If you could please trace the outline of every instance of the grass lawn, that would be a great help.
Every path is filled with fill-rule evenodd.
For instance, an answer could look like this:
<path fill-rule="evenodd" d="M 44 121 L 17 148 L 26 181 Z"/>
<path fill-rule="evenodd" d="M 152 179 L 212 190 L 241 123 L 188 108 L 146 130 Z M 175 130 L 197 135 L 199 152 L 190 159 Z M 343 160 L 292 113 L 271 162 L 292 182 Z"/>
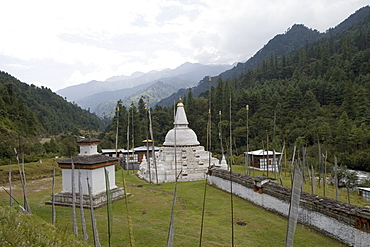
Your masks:
<path fill-rule="evenodd" d="M 27 181 L 28 180 L 33 180 L 42 178 L 47 177 L 52 177 L 52 173 L 53 169 L 52 165 L 55 164 L 56 166 L 56 173 L 57 175 L 61 175 L 61 169 L 57 166 L 56 161 L 60 160 L 62 159 L 45 159 L 40 162 L 36 162 L 26 163 L 24 166 Z M 12 173 L 12 181 L 16 181 L 20 180 L 20 176 L 18 166 L 18 164 L 14 164 L 10 165 L 0 166 L 0 185 L 4 183 L 8 183 L 9 181 L 9 172 L 11 169 Z M 22 168 L 22 164 L 20 164 L 21 169 Z"/>
<path fill-rule="evenodd" d="M 284 246 L 287 223 L 287 219 L 281 216 L 262 209 L 243 199 L 233 196 L 234 214 L 232 221 L 231 208 L 231 195 L 209 185 L 205 186 L 205 181 L 178 182 L 177 193 L 177 198 L 175 206 L 175 229 L 174 246 L 199 246 L 200 238 L 203 197 L 206 191 L 202 246 L 232 246 L 232 227 L 234 231 L 234 246 Z M 132 229 L 135 246 L 166 246 L 175 183 L 171 183 L 158 185 L 150 184 L 137 178 L 133 172 L 119 170 L 116 174 L 116 185 L 122 187 L 122 172 L 125 177 L 128 191 L 131 195 L 128 199 L 128 206 L 132 224 Z M 47 222 L 51 222 L 51 205 L 44 205 L 51 193 L 51 178 L 44 178 L 27 182 L 28 197 L 33 213 Z M 110 246 L 130 246 L 129 231 L 125 200 L 113 202 L 113 235 Z M 296 230 L 294 246 L 345 246 L 340 243 L 317 232 L 305 226 L 299 225 Z M 57 219 L 56 228 L 73 235 L 71 213 L 71 208 L 65 207 L 57 207 Z M 107 221 L 107 208 L 103 207 L 95 210 L 101 246 L 108 246 Z M 89 244 L 93 245 L 93 241 L 90 216 L 90 210 L 84 209 L 89 239 Z M 17 181 L 13 192 L 17 200 L 22 203 L 21 186 Z M 0 197 L 0 206 L 9 205 L 9 197 L 1 188 Z M 61 191 L 61 175 L 57 179 L 56 193 Z M 81 225 L 79 225 L 79 237 L 82 241 Z M 8 189 L 8 184 L 2 184 L 4 188 Z M 235 166 L 235 170 L 244 168 Z M 79 207 L 76 211 L 79 217 Z"/>

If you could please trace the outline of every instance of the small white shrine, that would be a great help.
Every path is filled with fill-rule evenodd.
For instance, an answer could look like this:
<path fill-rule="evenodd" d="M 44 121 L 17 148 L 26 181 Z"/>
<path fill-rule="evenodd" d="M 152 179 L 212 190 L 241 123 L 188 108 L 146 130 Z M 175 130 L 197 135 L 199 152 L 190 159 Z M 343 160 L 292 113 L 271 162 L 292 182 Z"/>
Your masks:
<path fill-rule="evenodd" d="M 89 138 L 84 138 L 77 142 L 80 147 L 80 155 L 57 162 L 59 166 L 62 170 L 62 179 L 63 191 L 55 195 L 54 194 L 55 205 L 72 206 L 72 181 L 74 181 L 74 189 L 76 197 L 76 206 L 79 206 L 80 190 L 79 188 L 81 184 L 81 192 L 83 196 L 83 207 L 90 207 L 88 184 L 89 183 L 93 198 L 93 207 L 96 208 L 103 206 L 107 203 L 105 169 L 108 173 L 109 185 L 113 202 L 124 197 L 124 192 L 123 188 L 117 187 L 115 183 L 115 165 L 119 162 L 117 158 L 105 156 L 97 152 L 97 146 L 100 141 L 96 139 L 88 137 Z M 47 204 L 51 204 L 52 202 L 48 200 Z M 71 168 L 73 164 L 74 169 Z"/>
<path fill-rule="evenodd" d="M 141 178 L 149 182 L 158 183 L 175 182 L 177 177 L 177 181 L 189 181 L 202 180 L 206 179 L 208 168 L 212 166 L 228 170 L 228 165 L 223 157 L 221 164 L 217 158 L 212 157 L 212 153 L 205 150 L 203 146 L 201 146 L 194 131 L 188 127 L 188 123 L 183 104 L 180 99 L 177 108 L 174 124 L 174 128 L 168 131 L 163 145 L 155 155 L 156 159 L 155 165 L 153 159 L 150 159 L 150 163 L 145 157 L 140 165 L 140 169 L 137 174 Z"/>

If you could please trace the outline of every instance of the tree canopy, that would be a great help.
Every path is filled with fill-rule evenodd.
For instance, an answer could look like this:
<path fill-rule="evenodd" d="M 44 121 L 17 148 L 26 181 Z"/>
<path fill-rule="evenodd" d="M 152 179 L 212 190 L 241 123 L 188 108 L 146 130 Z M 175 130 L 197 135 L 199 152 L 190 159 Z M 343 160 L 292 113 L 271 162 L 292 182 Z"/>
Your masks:
<path fill-rule="evenodd" d="M 221 136 L 224 148 L 229 145 L 229 129 L 231 124 L 234 154 L 241 154 L 246 151 L 247 129 L 247 113 L 249 122 L 248 137 L 250 150 L 264 148 L 267 134 L 270 149 L 281 150 L 283 145 L 291 147 L 295 144 L 307 147 L 308 159 L 319 161 L 317 149 L 319 143 L 322 151 L 327 151 L 333 157 L 336 153 L 340 164 L 353 168 L 370 171 L 370 126 L 370 112 L 369 108 L 370 84 L 370 14 L 341 32 L 331 32 L 314 42 L 308 43 L 294 51 L 282 54 L 272 53 L 252 69 L 246 69 L 237 77 L 225 80 L 218 76 L 217 83 L 212 82 L 208 83 L 208 90 L 195 98 L 190 88 L 183 97 L 190 128 L 197 133 L 199 141 L 205 146 L 207 132 L 208 110 L 211 105 L 212 148 L 214 153 L 221 153 Z M 152 110 L 154 131 L 158 145 L 163 142 L 165 133 L 172 127 L 172 118 L 173 107 L 157 107 Z M 138 124 L 145 125 L 143 114 L 134 114 Z M 138 141 L 144 138 L 144 131 Z M 249 104 L 249 112 L 245 111 Z M 230 122 L 230 108 L 232 117 Z"/>

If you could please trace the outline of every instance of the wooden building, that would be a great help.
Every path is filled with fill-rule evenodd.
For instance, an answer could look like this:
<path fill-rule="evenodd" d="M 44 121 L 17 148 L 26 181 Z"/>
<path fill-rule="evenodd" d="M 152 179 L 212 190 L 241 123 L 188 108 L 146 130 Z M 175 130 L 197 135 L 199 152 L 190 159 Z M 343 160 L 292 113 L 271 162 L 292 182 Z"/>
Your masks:
<path fill-rule="evenodd" d="M 128 150 L 122 149 L 109 149 L 102 149 L 102 151 L 103 155 L 111 157 L 116 157 L 116 153 L 122 164 L 122 165 L 125 170 L 138 170 L 140 165 L 140 164 L 144 158 L 148 159 L 148 154 L 150 159 L 153 155 L 152 156 L 153 151 L 152 140 L 143 140 L 143 146 L 137 147 L 133 149 Z M 159 147 L 154 147 L 154 152 L 158 152 L 159 151 Z"/>
<path fill-rule="evenodd" d="M 370 201 L 370 188 L 360 187 L 358 187 L 359 193 L 359 195 L 363 197 L 365 200 Z"/>
<path fill-rule="evenodd" d="M 245 152 L 246 157 L 249 157 L 249 167 L 253 169 L 264 171 L 279 171 L 278 161 L 280 156 L 281 156 L 281 153 L 273 151 L 268 151 L 264 150 L 260 149 L 262 150 L 251 151 L 249 152 Z"/>

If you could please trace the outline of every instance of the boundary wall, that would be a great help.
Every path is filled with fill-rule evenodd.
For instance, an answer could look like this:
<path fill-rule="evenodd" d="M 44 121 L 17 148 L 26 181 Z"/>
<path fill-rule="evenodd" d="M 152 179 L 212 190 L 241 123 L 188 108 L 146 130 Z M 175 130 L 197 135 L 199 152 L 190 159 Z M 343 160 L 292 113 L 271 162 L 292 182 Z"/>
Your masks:
<path fill-rule="evenodd" d="M 324 197 L 317 196 L 306 192 L 302 192 L 300 200 L 298 221 L 306 225 L 313 227 L 322 232 L 351 246 L 370 247 L 370 207 L 359 207 Z M 231 182 L 233 194 L 238 196 L 266 209 L 280 214 L 287 217 L 289 212 L 291 189 L 276 183 L 274 179 L 264 176 L 252 177 L 215 168 L 212 168 L 209 173 L 209 180 L 210 184 L 223 190 L 230 192 Z"/>

